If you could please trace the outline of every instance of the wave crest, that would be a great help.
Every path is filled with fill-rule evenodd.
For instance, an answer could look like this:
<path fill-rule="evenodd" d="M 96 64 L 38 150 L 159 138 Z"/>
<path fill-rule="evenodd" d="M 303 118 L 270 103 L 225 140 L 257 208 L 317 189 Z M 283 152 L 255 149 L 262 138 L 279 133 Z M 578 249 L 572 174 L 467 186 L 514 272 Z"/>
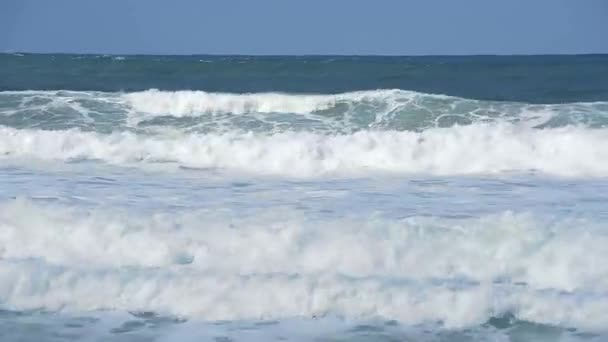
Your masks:
<path fill-rule="evenodd" d="M 0 153 L 6 158 L 28 158 L 65 161 L 78 160 L 99 160 L 110 164 L 125 165 L 175 164 L 184 167 L 225 169 L 239 172 L 304 177 L 331 175 L 355 175 L 373 172 L 384 172 L 401 174 L 420 173 L 447 175 L 495 173 L 511 171 L 526 172 L 532 171 L 563 176 L 608 176 L 608 129 L 589 129 L 581 127 L 569 127 L 539 130 L 504 124 L 496 125 L 476 125 L 431 129 L 421 132 L 365 131 L 342 135 L 327 135 L 310 133 L 252 134 L 196 134 L 168 133 L 156 135 L 144 135 L 124 132 L 107 135 L 76 130 L 62 131 L 22 130 L 0 127 Z"/>
<path fill-rule="evenodd" d="M 596 128 L 608 126 L 608 102 L 534 105 L 522 103 L 483 101 L 394 89 L 352 92 L 337 94 L 294 94 L 272 93 L 236 94 L 228 93 L 210 93 L 202 91 L 168 91 L 152 90 L 130 93 L 79 92 L 71 91 L 38 91 L 0 92 L 0 125 L 22 128 L 65 129 L 77 127 L 97 131 L 161 128 L 173 127 L 183 131 L 217 133 L 253 131 L 269 133 L 302 131 L 333 134 L 338 133 L 350 133 L 366 129 L 381 130 L 420 131 L 431 128 L 482 123 L 508 122 L 521 124 L 527 127 L 549 128 L 578 124 Z"/>

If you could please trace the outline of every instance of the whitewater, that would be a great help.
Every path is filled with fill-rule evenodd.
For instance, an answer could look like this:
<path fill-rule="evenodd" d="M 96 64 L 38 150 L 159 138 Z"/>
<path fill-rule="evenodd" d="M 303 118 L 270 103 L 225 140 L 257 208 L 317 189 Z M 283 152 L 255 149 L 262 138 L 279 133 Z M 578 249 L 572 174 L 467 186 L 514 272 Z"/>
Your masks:
<path fill-rule="evenodd" d="M 166 57 L 138 56 L 0 55 L 6 65 L 32 67 L 32 75 L 0 67 L 0 204 L 0 339 L 10 341 L 571 341 L 605 341 L 608 337 L 608 99 L 596 86 L 603 80 L 571 78 L 549 84 L 538 81 L 559 70 L 606 66 L 604 58 L 535 57 L 544 61 L 533 69 L 526 58 L 481 57 L 465 62 L 456 57 L 407 59 L 363 58 Z M 498 62 L 523 68 L 519 78 L 505 79 L 484 67 L 484 62 Z M 485 77 L 484 88 L 469 82 L 449 66 L 460 66 L 473 78 Z M 51 75 L 68 67 L 86 72 L 77 79 Z M 47 76 L 35 77 L 37 68 L 50 71 Z M 448 78 L 460 82 L 451 88 Z M 195 82 L 188 74 L 202 75 Z M 427 86 L 412 86 L 411 79 Z M 175 73 L 162 73 L 169 65 Z"/>
<path fill-rule="evenodd" d="M 563 176 L 608 176 L 608 153 L 604 147 L 608 139 L 608 102 L 553 105 L 529 105 L 518 103 L 494 103 L 405 91 L 385 90 L 328 95 L 298 95 L 271 93 L 253 94 L 223 94 L 198 91 L 163 92 L 152 91 L 120 94 L 65 92 L 2 92 L 0 97 L 16 104 L 2 111 L 4 122 L 13 124 L 0 128 L 0 155 L 7 159 L 18 158 L 66 161 L 98 160 L 119 165 L 171 164 L 178 167 L 233 170 L 238 172 L 307 177 L 329 175 L 355 175 L 370 172 L 401 173 L 426 173 L 439 175 L 496 173 L 513 171 L 538 172 Z M 109 125 L 112 132 L 104 132 Z"/>

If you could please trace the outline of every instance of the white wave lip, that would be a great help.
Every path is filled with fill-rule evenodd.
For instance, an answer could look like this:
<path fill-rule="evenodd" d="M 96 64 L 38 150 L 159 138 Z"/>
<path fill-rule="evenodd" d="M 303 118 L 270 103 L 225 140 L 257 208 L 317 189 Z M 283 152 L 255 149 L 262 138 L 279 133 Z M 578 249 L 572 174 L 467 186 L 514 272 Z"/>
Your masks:
<path fill-rule="evenodd" d="M 128 119 L 131 126 L 158 116 L 189 117 L 221 115 L 264 114 L 278 113 L 307 116 L 322 111 L 335 110 L 348 116 L 373 115 L 380 121 L 388 119 L 396 115 L 407 117 L 425 115 L 432 117 L 436 122 L 442 119 L 459 117 L 464 120 L 472 122 L 493 121 L 500 119 L 526 121 L 531 126 L 544 124 L 556 116 L 564 116 L 573 122 L 605 118 L 608 113 L 608 102 L 586 102 L 558 104 L 529 104 L 525 103 L 476 100 L 438 94 L 431 94 L 399 89 L 380 89 L 331 94 L 263 93 L 217 93 L 191 90 L 171 91 L 152 90 L 122 94 L 117 100 L 122 101 L 129 110 Z M 318 119 L 330 119 L 322 115 L 314 117 Z"/>
<path fill-rule="evenodd" d="M 429 129 L 422 132 L 366 131 L 342 135 L 328 135 L 309 133 L 252 134 L 180 134 L 140 135 L 124 132 L 106 135 L 75 130 L 62 131 L 20 130 L 0 127 L 0 154 L 5 158 L 27 158 L 62 161 L 79 160 L 98 160 L 117 165 L 146 165 L 158 163 L 172 163 L 187 167 L 224 169 L 247 173 L 304 177 L 332 175 L 357 175 L 376 172 L 403 174 L 418 173 L 442 175 L 487 174 L 509 171 L 532 171 L 561 176 L 608 176 L 608 129 L 592 129 L 581 127 L 568 127 L 538 130 L 508 124 L 474 125 Z"/>
<path fill-rule="evenodd" d="M 415 218 L 403 220 L 346 218 L 327 221 L 322 227 L 291 213 L 278 221 L 276 215 L 257 215 L 230 221 L 231 214 L 204 211 L 153 215 L 41 204 L 20 200 L 0 204 L 0 299 L 5 307 L 21 310 L 36 309 L 79 311 L 102 310 L 142 310 L 208 320 L 267 319 L 335 314 L 351 318 L 386 318 L 409 324 L 441 322 L 448 328 L 481 324 L 491 317 L 510 312 L 523 320 L 601 330 L 608 324 L 608 269 L 605 264 L 607 235 L 600 223 L 572 220 L 541 220 L 531 215 L 507 213 L 474 219 Z"/>
<path fill-rule="evenodd" d="M 282 113 L 305 114 L 334 107 L 337 103 L 342 101 L 357 102 L 373 100 L 381 100 L 388 101 L 397 97 L 412 99 L 417 95 L 442 98 L 446 96 L 416 93 L 411 91 L 391 90 L 364 91 L 336 94 L 298 94 L 276 93 L 248 93 L 244 94 L 228 93 L 213 93 L 202 91 L 171 91 L 148 90 L 148 91 L 129 93 L 122 95 L 129 105 L 136 111 L 149 114 L 181 116 L 194 116 L 206 113 L 208 114 L 221 113 L 241 114 L 250 113 Z"/>

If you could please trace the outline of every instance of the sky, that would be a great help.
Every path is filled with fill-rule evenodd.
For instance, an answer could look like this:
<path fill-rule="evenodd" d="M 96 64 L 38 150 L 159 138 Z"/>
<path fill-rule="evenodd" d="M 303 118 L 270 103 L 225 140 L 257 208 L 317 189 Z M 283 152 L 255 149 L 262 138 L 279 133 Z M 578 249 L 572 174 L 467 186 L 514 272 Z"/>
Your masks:
<path fill-rule="evenodd" d="M 424 55 L 608 53 L 608 0 L 8 0 L 7 0 L 0 0 L 0 52 L 59 52 L 125 54 L 289 54 Z"/>

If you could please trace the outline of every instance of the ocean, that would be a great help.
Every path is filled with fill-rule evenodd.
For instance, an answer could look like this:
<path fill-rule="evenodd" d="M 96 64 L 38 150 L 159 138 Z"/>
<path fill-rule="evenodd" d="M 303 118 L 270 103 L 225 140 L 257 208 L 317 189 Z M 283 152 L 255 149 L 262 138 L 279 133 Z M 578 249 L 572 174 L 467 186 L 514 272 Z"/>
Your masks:
<path fill-rule="evenodd" d="M 462 341 L 608 341 L 608 55 L 554 56 L 354 57 L 340 56 L 138 56 L 47 54 L 0 54 L 0 340 L 5 341 Z"/>

